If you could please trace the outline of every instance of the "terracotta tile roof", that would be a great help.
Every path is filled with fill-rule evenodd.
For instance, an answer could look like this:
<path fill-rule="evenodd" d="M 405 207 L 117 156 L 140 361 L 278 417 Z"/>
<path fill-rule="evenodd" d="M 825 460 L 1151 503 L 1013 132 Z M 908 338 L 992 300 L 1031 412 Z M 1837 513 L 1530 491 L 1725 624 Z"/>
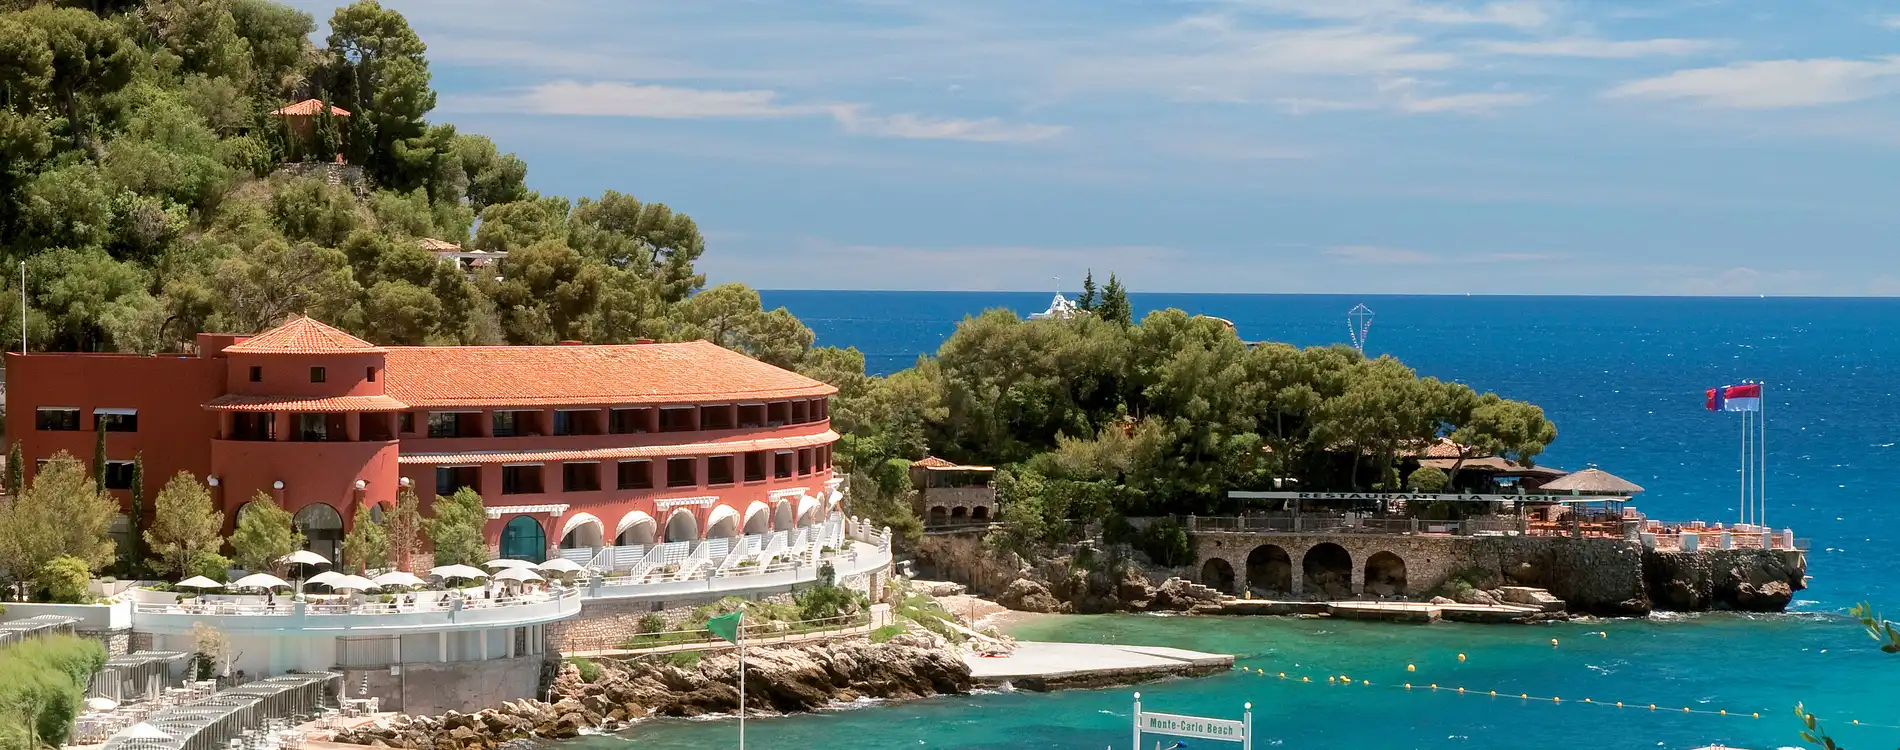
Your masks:
<path fill-rule="evenodd" d="M 204 404 L 205 408 L 216 411 L 255 412 L 353 412 L 398 411 L 407 409 L 408 405 L 396 399 L 385 396 L 345 396 L 318 398 L 291 396 L 276 396 L 227 394 Z"/>
<path fill-rule="evenodd" d="M 839 437 L 836 431 L 828 431 L 816 435 L 732 441 L 568 450 L 500 451 L 476 451 L 452 453 L 428 453 L 404 454 L 399 457 L 399 465 L 452 465 L 616 460 L 621 459 L 719 455 L 771 450 L 791 450 L 832 444 Z"/>
<path fill-rule="evenodd" d="M 937 468 L 950 467 L 956 465 L 952 462 L 933 455 L 911 462 L 910 466 L 916 468 Z"/>
<path fill-rule="evenodd" d="M 462 248 L 458 245 L 443 240 L 431 238 L 422 238 L 417 240 L 420 247 L 426 251 L 435 252 L 461 252 Z"/>
<path fill-rule="evenodd" d="M 224 350 L 231 353 L 268 354 L 359 353 L 380 353 L 386 350 L 312 318 L 301 316 L 291 319 L 278 327 L 249 338 Z"/>
<path fill-rule="evenodd" d="M 313 116 L 320 112 L 323 104 L 320 100 L 312 98 L 282 107 L 271 112 L 272 115 L 283 116 Z M 331 105 L 330 112 L 333 116 L 349 117 L 352 113 L 341 108 Z"/>
<path fill-rule="evenodd" d="M 819 381 L 756 360 L 705 341 L 681 343 L 620 345 L 389 347 L 385 358 L 387 394 L 416 407 L 463 407 L 697 403 L 814 397 L 835 394 L 837 389 Z"/>

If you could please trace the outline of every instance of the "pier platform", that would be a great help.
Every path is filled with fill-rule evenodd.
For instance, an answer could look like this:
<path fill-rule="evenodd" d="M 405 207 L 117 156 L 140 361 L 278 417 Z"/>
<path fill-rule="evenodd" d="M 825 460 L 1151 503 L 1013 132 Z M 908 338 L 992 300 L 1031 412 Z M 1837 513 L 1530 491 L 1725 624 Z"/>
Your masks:
<path fill-rule="evenodd" d="M 1555 609 L 1539 604 L 1437 604 L 1421 602 L 1387 601 L 1347 601 L 1325 602 L 1230 599 L 1214 604 L 1199 605 L 1192 611 L 1196 614 L 1236 615 L 1323 616 L 1356 620 L 1427 624 L 1442 621 L 1481 623 L 1513 623 L 1530 621 L 1542 614 L 1562 611 L 1562 602 L 1557 600 Z"/>
<path fill-rule="evenodd" d="M 1199 652 L 1167 647 L 1021 641 L 1010 656 L 986 657 L 968 654 L 963 659 L 971 667 L 972 679 L 980 686 L 998 687 L 1007 683 L 1019 689 L 1039 691 L 1117 686 L 1173 677 L 1198 677 L 1226 672 L 1232 668 L 1235 656 Z"/>

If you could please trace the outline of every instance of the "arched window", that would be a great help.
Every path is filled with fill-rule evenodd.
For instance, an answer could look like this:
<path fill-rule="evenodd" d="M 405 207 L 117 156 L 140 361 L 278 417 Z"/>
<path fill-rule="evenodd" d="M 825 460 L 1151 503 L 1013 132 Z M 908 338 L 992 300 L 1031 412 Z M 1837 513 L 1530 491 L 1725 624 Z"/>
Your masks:
<path fill-rule="evenodd" d="M 546 534 L 540 523 L 532 517 L 523 515 L 515 517 L 508 522 L 501 533 L 499 554 L 501 558 L 519 559 L 537 563 L 544 562 L 547 549 Z"/>
<path fill-rule="evenodd" d="M 298 510 L 293 517 L 293 525 L 305 538 L 305 549 L 323 556 L 334 563 L 339 561 L 344 532 L 341 515 L 330 505 L 323 503 L 313 503 Z"/>

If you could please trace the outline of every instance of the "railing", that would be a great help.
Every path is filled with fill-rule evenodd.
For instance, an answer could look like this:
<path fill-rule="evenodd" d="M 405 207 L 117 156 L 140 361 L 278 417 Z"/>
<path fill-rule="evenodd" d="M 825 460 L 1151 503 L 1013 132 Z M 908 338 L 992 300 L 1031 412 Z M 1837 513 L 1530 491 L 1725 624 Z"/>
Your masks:
<path fill-rule="evenodd" d="M 731 643 L 705 629 L 694 629 L 646 633 L 589 639 L 569 639 L 562 649 L 565 654 L 599 654 L 632 655 L 692 650 L 706 650 L 734 647 Z M 795 640 L 818 634 L 837 634 L 843 631 L 866 628 L 871 624 L 871 613 L 867 611 L 849 615 L 788 622 L 747 623 L 741 625 L 739 636 L 748 646 L 767 645 Z"/>
<path fill-rule="evenodd" d="M 1486 515 L 1454 520 L 1430 520 L 1371 513 L 1266 513 L 1224 517 L 1175 517 L 1192 533 L 1236 533 L 1415 534 L 1472 536 L 1511 535 L 1641 540 L 1650 547 L 1665 550 L 1684 549 L 1683 537 L 1696 537 L 1695 549 L 1743 549 L 1808 550 L 1809 539 L 1795 539 L 1789 530 L 1776 531 L 1764 527 L 1748 525 L 1706 528 L 1699 525 L 1666 525 L 1637 514 L 1616 515 L 1584 514 L 1548 520 L 1532 515 Z"/>
<path fill-rule="evenodd" d="M 731 545 L 731 551 L 723 557 L 715 568 L 714 571 L 723 571 L 733 567 L 749 556 L 749 547 L 745 539 L 741 539 L 740 543 Z"/>
<path fill-rule="evenodd" d="M 662 565 L 667 550 L 664 545 L 653 545 L 642 559 L 631 568 L 630 577 L 636 580 L 641 579 L 650 571 Z"/>
<path fill-rule="evenodd" d="M 365 635 L 421 629 L 448 629 L 510 626 L 559 620 L 580 612 L 582 592 L 578 589 L 565 589 L 553 594 L 532 594 L 491 599 L 467 598 L 459 594 L 438 598 L 391 602 L 263 602 L 252 598 L 211 602 L 137 603 L 132 617 L 139 631 L 176 634 L 189 633 L 194 625 L 209 618 L 220 618 L 215 623 L 227 632 L 274 633 L 313 630 Z"/>

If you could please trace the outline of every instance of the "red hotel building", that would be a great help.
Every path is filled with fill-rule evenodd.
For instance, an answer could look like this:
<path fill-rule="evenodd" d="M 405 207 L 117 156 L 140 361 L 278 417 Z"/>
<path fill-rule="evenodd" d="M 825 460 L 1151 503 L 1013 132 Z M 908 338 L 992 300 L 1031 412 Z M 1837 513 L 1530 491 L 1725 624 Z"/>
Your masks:
<path fill-rule="evenodd" d="M 376 346 L 310 318 L 297 318 L 259 335 L 200 334 L 195 355 L 6 353 L 7 440 L 21 442 L 26 461 L 39 462 L 63 450 L 86 462 L 94 455 L 97 428 L 107 431 L 107 487 L 126 502 L 134 457 L 143 455 L 146 506 L 171 475 L 185 469 L 206 480 L 231 526 L 240 507 L 261 491 L 294 514 L 314 550 L 334 559 L 358 505 L 393 505 L 401 486 L 413 486 L 427 510 L 434 496 L 470 486 L 481 494 L 488 511 L 487 539 L 502 555 L 539 560 L 554 549 L 727 537 L 811 525 L 827 513 L 833 500 L 828 403 L 836 388 L 705 342 L 616 345 L 391 347 Z"/>

